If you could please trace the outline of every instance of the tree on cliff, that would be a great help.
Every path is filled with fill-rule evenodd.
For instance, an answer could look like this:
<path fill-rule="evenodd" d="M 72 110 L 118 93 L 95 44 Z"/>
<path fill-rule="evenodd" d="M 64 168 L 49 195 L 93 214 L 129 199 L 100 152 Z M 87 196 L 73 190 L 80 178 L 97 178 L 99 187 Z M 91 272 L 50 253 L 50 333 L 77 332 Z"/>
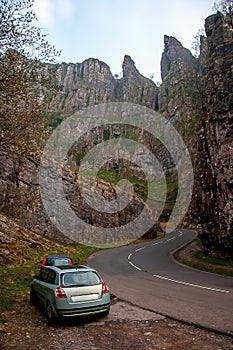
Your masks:
<path fill-rule="evenodd" d="M 213 11 L 219 11 L 223 13 L 224 14 L 226 14 L 230 12 L 231 10 L 232 12 L 232 0 L 217 0 L 219 1 L 215 1 L 212 8 Z"/>
<path fill-rule="evenodd" d="M 55 48 L 48 43 L 45 35 L 41 33 L 39 29 L 32 24 L 37 19 L 32 9 L 34 0 L 0 0 L 0 146 L 2 151 L 13 151 L 19 156 L 28 153 L 33 153 L 38 147 L 38 143 L 45 128 L 42 120 L 41 113 L 43 108 L 40 98 L 34 93 L 37 84 L 42 78 L 37 71 L 39 60 L 49 61 L 53 61 L 59 53 Z"/>
<path fill-rule="evenodd" d="M 194 41 L 192 43 L 192 50 L 195 57 L 198 58 L 200 54 L 201 38 L 203 36 L 205 36 L 205 32 L 204 28 L 200 28 L 197 32 L 195 36 L 194 37 Z"/>

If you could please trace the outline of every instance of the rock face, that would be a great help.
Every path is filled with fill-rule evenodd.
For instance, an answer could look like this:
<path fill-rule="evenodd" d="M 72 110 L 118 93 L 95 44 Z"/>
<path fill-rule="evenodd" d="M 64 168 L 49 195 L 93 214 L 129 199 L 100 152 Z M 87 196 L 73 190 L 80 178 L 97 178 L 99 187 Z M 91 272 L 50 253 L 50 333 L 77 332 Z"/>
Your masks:
<path fill-rule="evenodd" d="M 198 223 L 198 233 L 203 245 L 205 254 L 220 256 L 233 259 L 233 179 L 232 167 L 233 161 L 232 117 L 233 99 L 233 37 L 232 14 L 224 16 L 220 12 L 207 18 L 205 25 L 207 38 L 201 37 L 200 57 L 196 60 L 174 37 L 164 36 L 164 50 L 161 62 L 161 73 L 163 81 L 159 92 L 159 108 L 162 114 L 175 125 L 185 140 L 191 154 L 195 179 L 193 200 L 190 207 L 189 220 Z"/>
<path fill-rule="evenodd" d="M 125 56 L 123 64 L 123 77 L 122 81 L 123 85 L 123 101 L 126 101 L 141 104 L 145 106 L 154 110 L 158 110 L 158 93 L 159 89 L 156 86 L 151 80 L 144 77 L 140 74 L 130 56 Z"/>
<path fill-rule="evenodd" d="M 223 16 L 220 12 L 207 18 L 205 24 L 209 52 L 207 63 L 206 96 L 206 105 L 201 117 L 201 128 L 199 134 L 199 138 L 198 151 L 199 159 L 196 164 L 195 169 L 197 175 L 199 190 L 195 200 L 196 208 L 195 212 L 199 217 L 199 237 L 201 238 L 204 248 L 206 254 L 213 255 L 217 255 L 233 259 L 233 135 L 233 56 L 233 20 L 232 15 Z"/>
<path fill-rule="evenodd" d="M 164 40 L 164 50 L 161 61 L 161 70 L 162 82 L 159 93 L 159 110 L 165 118 L 169 119 L 174 124 L 181 134 L 187 143 L 191 139 L 195 133 L 195 127 L 197 123 L 199 112 L 199 101 L 200 93 L 197 81 L 198 77 L 198 60 L 194 57 L 192 55 L 189 50 L 185 49 L 177 39 L 165 35 Z"/>
<path fill-rule="evenodd" d="M 130 102 L 141 104 L 153 109 L 158 108 L 158 88 L 151 80 L 144 77 L 137 70 L 133 61 L 129 56 L 125 56 L 123 64 L 123 78 L 114 78 L 108 65 L 96 59 L 90 58 L 79 64 L 68 63 L 43 65 L 42 71 L 50 71 L 54 77 L 54 83 L 58 86 L 58 90 L 54 95 L 47 91 L 48 107 L 48 112 L 51 112 L 63 115 L 69 115 L 80 109 L 97 104 L 111 101 Z"/>
<path fill-rule="evenodd" d="M 222 256 L 233 259 L 233 176 L 232 171 L 233 161 L 232 120 L 233 98 L 233 65 L 232 61 L 233 45 L 233 36 L 232 13 L 225 16 L 218 13 L 206 19 L 206 37 L 201 38 L 201 53 L 197 59 L 173 37 L 164 36 L 164 50 L 161 61 L 162 84 L 159 88 L 150 80 L 140 75 L 133 61 L 129 56 L 125 56 L 123 64 L 123 74 L 121 78 L 113 76 L 107 64 L 96 59 L 90 58 L 82 63 L 72 64 L 42 65 L 42 70 L 52 72 L 57 89 L 55 93 L 48 92 L 44 87 L 40 90 L 47 99 L 47 114 L 55 127 L 62 119 L 78 110 L 104 102 L 123 101 L 136 103 L 158 111 L 173 123 L 182 136 L 188 147 L 192 158 L 195 181 L 194 193 L 187 219 L 198 225 L 198 231 L 206 254 Z M 46 215 L 39 197 L 38 164 L 34 159 L 28 158 L 23 162 L 8 155 L 0 153 L 0 185 L 1 189 L 0 208 L 12 215 L 19 217 L 25 221 L 25 225 L 30 224 L 35 225 L 35 229 L 41 233 L 45 231 L 58 239 L 62 238 L 58 230 L 53 227 Z M 89 139 L 83 139 L 83 145 L 77 145 L 82 152 L 82 146 L 91 147 L 98 143 L 120 135 L 131 136 L 142 141 L 148 136 L 125 127 L 116 130 L 112 128 L 94 130 Z M 68 198 L 82 217 L 99 224 L 103 222 L 100 214 L 91 212 L 70 194 L 75 193 L 76 197 L 80 197 L 75 181 L 75 175 L 67 172 L 64 176 Z M 147 145 L 159 155 L 159 159 L 166 169 L 172 168 L 170 156 L 151 141 Z M 99 184 L 108 199 L 116 194 L 110 186 Z M 128 211 L 123 219 L 118 216 L 111 217 L 111 225 L 121 220 L 126 223 L 129 217 Z M 133 216 L 140 212 L 142 204 L 138 198 Z M 77 156 L 72 163 L 78 165 Z"/>
<path fill-rule="evenodd" d="M 62 181 L 64 188 L 65 197 L 72 209 L 81 220 L 87 224 L 84 231 L 77 230 L 77 227 L 73 227 L 73 234 L 64 235 L 64 232 L 53 225 L 46 213 L 40 195 L 38 165 L 31 158 L 21 164 L 16 160 L 11 159 L 10 163 L 6 157 L 1 160 L 2 167 L 7 167 L 8 172 L 0 179 L 5 186 L 3 191 L 4 195 L 1 199 L 0 204 L 2 211 L 13 217 L 19 218 L 26 228 L 31 229 L 35 232 L 46 237 L 49 236 L 59 241 L 77 241 L 81 243 L 90 244 L 102 245 L 106 243 L 112 244 L 121 241 L 133 240 L 139 238 L 137 235 L 137 230 L 130 230 L 130 235 L 123 236 L 118 235 L 117 227 L 128 224 L 140 215 L 146 204 L 135 194 L 126 207 L 121 210 L 110 213 L 96 210 L 97 206 L 91 187 L 92 181 L 90 176 L 82 176 L 82 193 L 80 190 L 80 185 L 77 180 L 78 178 L 76 173 L 68 167 L 64 168 L 62 172 Z M 65 219 L 67 224 L 73 225 L 75 224 L 69 221 L 69 216 L 65 214 L 65 205 L 60 212 L 58 208 L 60 199 L 59 194 L 52 191 L 47 177 L 43 182 L 48 185 L 46 196 L 46 201 L 49 206 L 54 208 L 54 202 L 57 209 L 56 214 L 56 223 Z M 116 186 L 110 184 L 98 178 L 97 181 L 97 191 L 102 199 L 108 202 L 117 198 L 119 191 Z M 151 237 L 155 238 L 160 227 L 155 223 L 148 233 Z M 8 237 L 1 230 L 4 224 L 0 222 L 0 240 L 4 243 L 8 242 Z M 48 162 L 49 171 L 47 173 L 49 177 L 54 178 L 54 168 L 50 165 L 54 162 Z M 112 236 L 106 236 L 104 232 L 104 228 L 115 228 Z M 88 205 L 83 197 L 83 193 L 90 199 L 91 205 Z M 138 232 L 144 232 L 145 224 L 143 220 Z M 93 226 L 96 230 L 96 234 L 93 238 Z M 122 192 L 123 195 L 128 195 Z"/>
<path fill-rule="evenodd" d="M 110 100 L 114 91 L 114 79 L 107 64 L 96 59 L 89 59 L 80 64 L 66 63 L 54 65 L 45 65 L 43 70 L 48 70 L 54 77 L 54 83 L 58 86 L 58 91 L 54 94 L 48 93 L 48 111 L 58 113 L 58 114 L 69 115 L 82 108 Z"/>
<path fill-rule="evenodd" d="M 162 82 L 159 93 L 159 112 L 174 125 L 185 142 L 190 154 L 192 161 L 197 157 L 197 139 L 196 137 L 199 126 L 200 117 L 203 103 L 204 95 L 205 74 L 206 46 L 204 39 L 202 41 L 201 55 L 198 59 L 193 56 L 190 51 L 183 47 L 181 43 L 176 38 L 164 35 L 164 51 L 161 60 L 161 70 Z M 195 227 L 195 222 L 192 213 L 192 207 L 191 205 L 183 221 L 183 222 Z"/>
<path fill-rule="evenodd" d="M 169 75 L 167 74 L 172 74 L 172 68 L 174 71 L 174 67 L 177 66 L 177 72 L 180 72 L 186 69 L 190 72 L 196 68 L 196 60 L 192 55 L 189 50 L 183 47 L 182 45 L 176 38 L 165 35 L 164 38 L 164 51 L 162 55 L 161 64 L 161 76 L 163 81 Z"/>
<path fill-rule="evenodd" d="M 123 64 L 123 78 L 113 77 L 108 65 L 96 59 L 90 58 L 79 64 L 64 63 L 60 64 L 42 64 L 41 69 L 44 73 L 48 72 L 57 88 L 55 92 L 48 91 L 44 86 L 39 90 L 47 100 L 47 111 L 55 127 L 64 116 L 70 115 L 83 108 L 110 101 L 123 101 L 141 104 L 153 109 L 157 108 L 158 94 L 158 87 L 150 80 L 140 75 L 133 61 L 129 56 L 125 56 Z M 64 236 L 52 225 L 45 212 L 40 198 L 38 174 L 38 168 L 39 162 L 35 161 L 32 157 L 21 160 L 0 152 L 0 183 L 1 189 L 0 208 L 7 213 L 24 221 L 25 226 L 32 227 L 39 233 L 49 235 L 59 240 L 65 240 Z M 77 186 L 73 186 L 75 174 L 71 172 L 64 175 L 64 181 L 67 191 L 67 195 L 75 209 L 82 218 L 98 224 L 108 225 L 109 219 L 112 225 L 120 221 L 123 223 L 128 221 L 139 213 L 143 204 L 139 197 L 134 204 L 134 212 L 129 206 L 128 211 L 115 215 L 105 221 L 101 213 L 91 211 L 90 207 L 85 207 L 84 203 L 77 200 L 80 196 Z M 96 130 L 88 140 L 83 140 L 83 144 L 95 145 L 97 140 L 109 138 L 109 130 Z M 98 186 L 104 190 L 105 196 L 111 198 L 115 193 L 111 186 L 103 182 Z M 157 230 L 153 229 L 150 233 L 155 237 Z M 85 188 L 88 192 L 88 184 Z M 71 195 L 76 192 L 76 196 Z M 52 197 L 51 201 L 56 200 Z"/>

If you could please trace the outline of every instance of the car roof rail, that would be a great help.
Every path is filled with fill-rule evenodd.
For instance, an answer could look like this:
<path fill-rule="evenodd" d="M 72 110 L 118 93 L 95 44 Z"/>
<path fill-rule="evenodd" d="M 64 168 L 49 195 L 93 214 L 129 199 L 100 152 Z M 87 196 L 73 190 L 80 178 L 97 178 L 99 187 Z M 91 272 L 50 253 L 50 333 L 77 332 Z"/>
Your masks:
<path fill-rule="evenodd" d="M 68 269 L 66 270 L 73 269 L 84 268 L 88 268 L 88 267 L 84 265 L 80 265 L 77 263 L 75 263 L 71 265 L 59 265 L 54 267 L 64 270 Z"/>

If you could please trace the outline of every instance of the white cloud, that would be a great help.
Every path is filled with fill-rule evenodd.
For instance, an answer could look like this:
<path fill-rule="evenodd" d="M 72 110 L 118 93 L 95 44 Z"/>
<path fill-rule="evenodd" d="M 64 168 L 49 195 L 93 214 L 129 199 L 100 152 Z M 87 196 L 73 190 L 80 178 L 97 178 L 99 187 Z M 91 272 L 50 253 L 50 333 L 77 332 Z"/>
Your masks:
<path fill-rule="evenodd" d="M 54 4 L 53 0 L 36 0 L 33 8 L 36 14 L 36 16 L 42 26 L 50 27 L 53 26 L 54 22 Z"/>
<path fill-rule="evenodd" d="M 75 5 L 75 0 L 65 0 L 67 1 L 62 0 L 58 0 L 57 3 L 57 13 L 62 20 L 67 21 L 74 19 L 76 7 L 77 7 L 77 2 Z"/>
<path fill-rule="evenodd" d="M 36 16 L 41 24 L 47 28 L 51 28 L 55 29 L 56 25 L 56 24 L 61 23 L 61 22 L 66 23 L 74 19 L 76 6 L 75 0 L 35 0 L 34 9 Z"/>

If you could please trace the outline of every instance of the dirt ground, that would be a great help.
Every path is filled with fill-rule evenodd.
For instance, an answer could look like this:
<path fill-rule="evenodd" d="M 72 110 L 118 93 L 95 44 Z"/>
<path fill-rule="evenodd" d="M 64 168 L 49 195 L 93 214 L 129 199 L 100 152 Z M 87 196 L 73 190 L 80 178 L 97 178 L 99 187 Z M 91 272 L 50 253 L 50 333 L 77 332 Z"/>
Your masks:
<path fill-rule="evenodd" d="M 207 350 L 228 350 L 233 349 L 233 337 L 221 335 L 181 323 L 162 316 L 139 308 L 114 298 L 113 299 L 109 316 L 105 319 L 86 319 L 67 321 L 61 321 L 55 326 L 48 326 L 46 319 L 41 310 L 36 306 L 30 305 L 28 296 L 24 298 L 14 311 L 5 315 L 7 322 L 0 325 L 0 348 L 3 350 L 10 350 L 14 349 L 21 350 L 48 350 L 98 350 L 110 349 L 121 350 L 153 350 L 151 349 L 165 350 L 169 349 L 174 350 L 192 350 L 196 349 Z"/>

